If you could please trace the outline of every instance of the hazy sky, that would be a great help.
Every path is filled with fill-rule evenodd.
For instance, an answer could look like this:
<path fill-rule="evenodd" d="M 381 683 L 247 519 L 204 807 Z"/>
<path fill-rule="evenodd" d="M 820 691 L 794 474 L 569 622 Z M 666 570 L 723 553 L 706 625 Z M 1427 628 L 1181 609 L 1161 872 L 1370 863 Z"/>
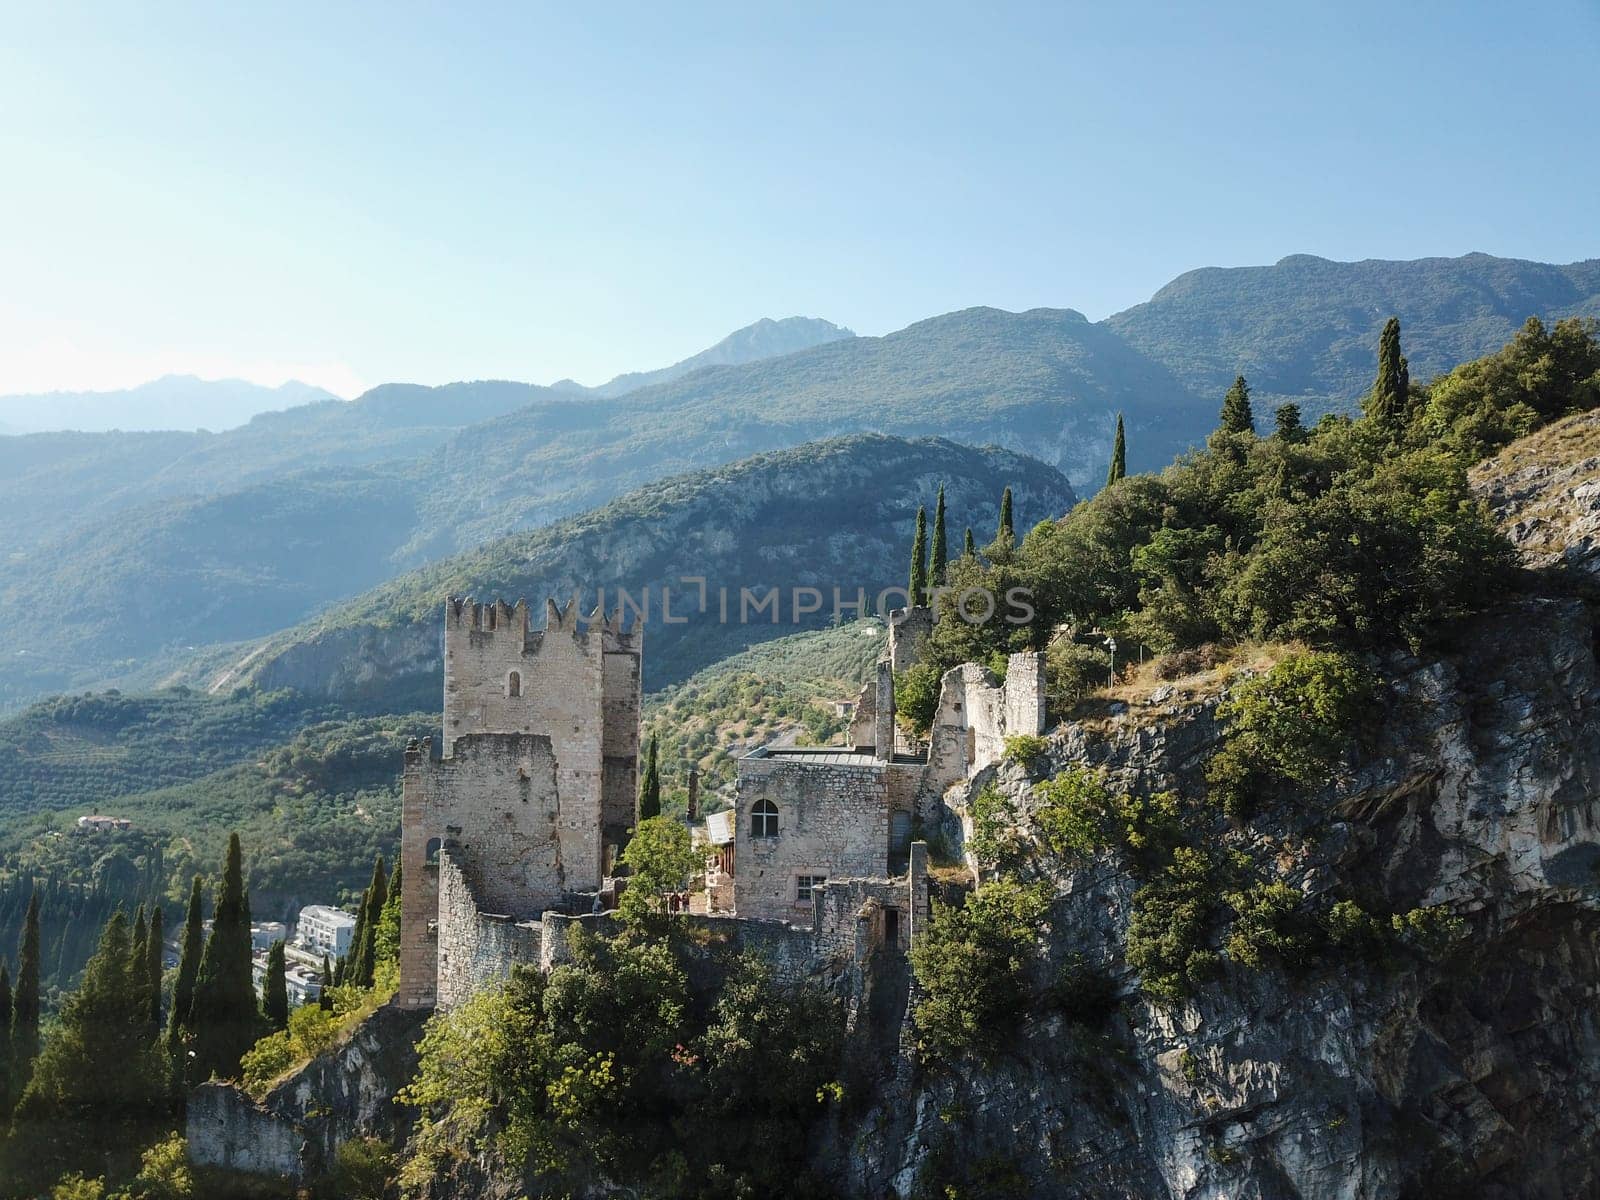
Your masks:
<path fill-rule="evenodd" d="M 1075 307 L 1098 320 L 1194 266 L 1268 263 L 1296 251 L 1343 259 L 1485 252 L 1563 262 L 1600 255 L 1600 0 L 1556 0 L 1533 9 L 1501 3 L 1025 4 L 578 4 L 69 5 L 8 2 L 0 61 L 0 392 L 127 385 L 169 371 L 316 382 L 347 395 L 382 380 L 603 378 L 679 359 L 761 315 L 816 314 L 874 335 L 966 305 Z"/>

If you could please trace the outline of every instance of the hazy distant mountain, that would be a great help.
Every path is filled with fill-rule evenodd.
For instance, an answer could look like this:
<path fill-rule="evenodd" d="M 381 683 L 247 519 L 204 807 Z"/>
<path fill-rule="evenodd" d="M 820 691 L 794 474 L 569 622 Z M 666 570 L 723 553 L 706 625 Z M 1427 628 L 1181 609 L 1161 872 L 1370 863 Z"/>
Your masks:
<path fill-rule="evenodd" d="M 1474 254 L 1456 258 L 1340 263 L 1308 255 L 1291 255 L 1272 266 L 1198 269 L 1176 278 L 1147 301 L 1103 322 L 1134 348 L 1167 367 L 1191 390 L 1218 400 L 1237 373 L 1245 374 L 1260 399 L 1297 399 L 1312 413 L 1348 406 L 1372 384 L 1378 335 L 1390 315 L 1400 316 L 1412 378 L 1423 381 L 1503 345 L 1531 314 L 1550 319 L 1571 315 L 1600 316 L 1600 258 L 1561 266 Z"/>
<path fill-rule="evenodd" d="M 56 392 L 0 396 L 0 433 L 78 431 L 228 430 L 248 422 L 254 415 L 334 398 L 327 390 L 292 380 L 272 389 L 237 379 L 205 380 L 189 375 L 169 375 L 129 389 L 98 392 Z"/>
<path fill-rule="evenodd" d="M 819 345 L 855 337 L 853 331 L 821 319 L 795 316 L 776 320 L 765 318 L 734 332 L 712 347 L 668 367 L 652 371 L 620 375 L 607 383 L 585 391 L 601 396 L 615 396 L 676 379 L 705 366 L 736 365 L 779 357 Z"/>
<path fill-rule="evenodd" d="M 1263 424 L 1276 397 L 1294 396 L 1309 410 L 1355 407 L 1374 370 L 1378 329 L 1397 313 L 1416 379 L 1499 347 L 1530 314 L 1600 313 L 1600 261 L 1559 267 L 1474 256 L 1453 260 L 1343 264 L 1297 256 L 1272 267 L 1191 272 L 1136 308 L 1094 325 L 1074 311 L 970 309 L 929 319 L 883 337 L 846 337 L 750 363 L 710 366 L 615 397 L 579 389 L 492 381 L 428 387 L 386 384 L 351 402 L 326 400 L 262 415 L 227 433 L 41 434 L 0 439 L 0 629 L 16 648 L 0 661 L 0 706 L 97 677 L 74 647 L 87 648 L 80 621 L 38 622 L 37 613 L 83 598 L 102 612 L 121 606 L 117 635 L 130 647 L 116 674 L 144 672 L 155 649 L 236 636 L 303 619 L 326 604 L 398 573 L 590 509 L 659 479 L 826 437 L 872 432 L 998 444 L 1050 462 L 1087 494 L 1103 480 L 1116 413 L 1126 414 L 1130 470 L 1158 468 L 1213 429 L 1223 390 L 1239 369 L 1252 378 Z M 779 348 L 784 322 L 768 322 L 729 341 Z M 13 630 L 28 623 L 49 630 L 24 641 Z"/>

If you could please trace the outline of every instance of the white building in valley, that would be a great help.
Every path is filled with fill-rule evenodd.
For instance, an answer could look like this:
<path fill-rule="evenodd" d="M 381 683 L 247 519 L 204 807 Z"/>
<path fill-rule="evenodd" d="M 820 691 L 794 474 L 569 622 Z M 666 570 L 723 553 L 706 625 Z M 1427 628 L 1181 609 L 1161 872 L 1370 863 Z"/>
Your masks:
<path fill-rule="evenodd" d="M 322 905 L 309 905 L 301 909 L 298 917 L 295 940 L 298 946 L 318 955 L 325 954 L 335 959 L 346 954 L 349 950 L 356 922 L 356 916 L 341 909 Z"/>

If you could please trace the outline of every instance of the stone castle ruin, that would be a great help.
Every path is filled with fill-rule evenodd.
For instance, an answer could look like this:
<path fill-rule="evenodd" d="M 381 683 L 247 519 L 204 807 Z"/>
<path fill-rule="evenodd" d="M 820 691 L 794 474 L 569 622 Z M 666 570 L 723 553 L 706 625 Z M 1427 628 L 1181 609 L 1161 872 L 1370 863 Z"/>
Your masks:
<path fill-rule="evenodd" d="M 402 800 L 403 899 L 398 1006 L 452 1008 L 520 962 L 549 966 L 562 959 L 570 924 L 604 921 L 626 879 L 618 877 L 617 862 L 637 821 L 643 629 L 597 612 L 585 617 L 547 601 L 544 629 L 531 630 L 529 607 L 451 597 L 445 604 L 443 744 L 414 743 L 406 750 Z M 788 977 L 857 968 L 876 951 L 904 954 L 927 915 L 927 848 L 915 834 L 939 826 L 944 790 L 1000 759 L 1005 737 L 1044 728 L 1043 655 L 1033 651 L 1011 655 L 1005 683 L 974 663 L 946 673 L 930 738 L 914 744 L 896 722 L 894 674 L 916 660 L 934 617 L 926 608 L 892 613 L 887 648 L 857 704 L 848 747 L 762 747 L 739 760 L 734 811 L 712 814 L 695 834 L 707 857 L 685 919 L 709 923 L 734 944 L 763 950 Z"/>

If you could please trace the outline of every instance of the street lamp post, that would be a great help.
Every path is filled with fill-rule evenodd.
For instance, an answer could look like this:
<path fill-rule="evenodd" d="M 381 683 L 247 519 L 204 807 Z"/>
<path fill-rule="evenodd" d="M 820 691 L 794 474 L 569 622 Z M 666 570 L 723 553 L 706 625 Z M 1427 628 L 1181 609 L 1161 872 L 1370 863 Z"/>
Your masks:
<path fill-rule="evenodd" d="M 1115 656 L 1117 649 L 1117 644 L 1115 638 L 1107 636 L 1106 644 L 1109 651 L 1111 661 L 1109 686 L 1115 687 Z"/>

